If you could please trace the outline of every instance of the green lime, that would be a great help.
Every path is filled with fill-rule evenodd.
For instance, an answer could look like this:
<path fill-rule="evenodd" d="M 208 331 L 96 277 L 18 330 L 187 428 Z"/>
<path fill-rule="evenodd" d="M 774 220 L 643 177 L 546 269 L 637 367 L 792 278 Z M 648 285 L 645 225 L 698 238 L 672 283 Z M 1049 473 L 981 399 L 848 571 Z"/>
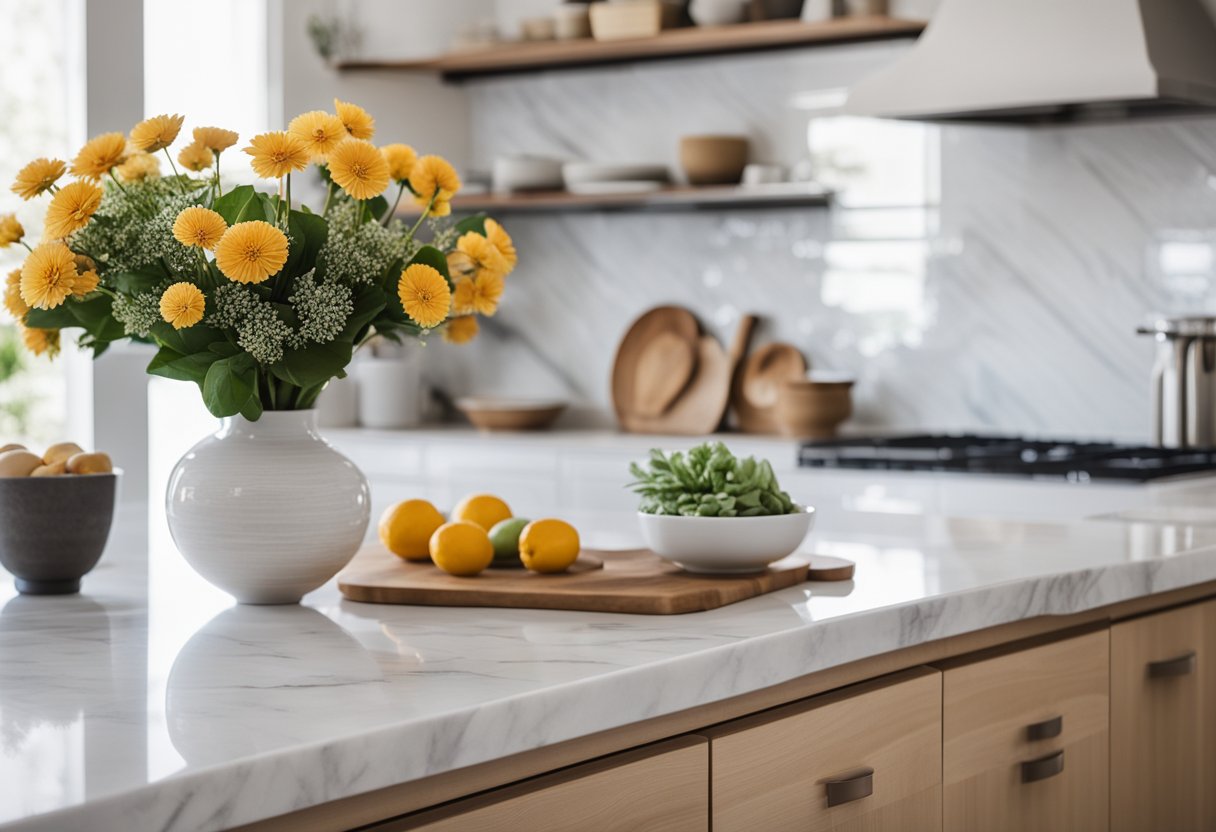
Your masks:
<path fill-rule="evenodd" d="M 524 528 L 531 522 L 525 518 L 512 517 L 498 522 L 490 530 L 489 536 L 494 549 L 493 567 L 523 567 L 519 555 L 519 539 Z"/>

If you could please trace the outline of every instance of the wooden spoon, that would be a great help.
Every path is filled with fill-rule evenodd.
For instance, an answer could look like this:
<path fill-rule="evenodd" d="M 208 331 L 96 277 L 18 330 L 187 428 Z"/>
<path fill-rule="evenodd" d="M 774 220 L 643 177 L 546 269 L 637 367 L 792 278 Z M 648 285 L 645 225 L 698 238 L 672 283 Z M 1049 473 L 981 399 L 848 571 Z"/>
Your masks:
<path fill-rule="evenodd" d="M 666 411 L 686 388 L 693 377 L 697 361 L 697 349 L 694 343 L 670 331 L 659 333 L 646 345 L 638 359 L 635 370 L 631 412 L 644 417 L 659 416 Z"/>

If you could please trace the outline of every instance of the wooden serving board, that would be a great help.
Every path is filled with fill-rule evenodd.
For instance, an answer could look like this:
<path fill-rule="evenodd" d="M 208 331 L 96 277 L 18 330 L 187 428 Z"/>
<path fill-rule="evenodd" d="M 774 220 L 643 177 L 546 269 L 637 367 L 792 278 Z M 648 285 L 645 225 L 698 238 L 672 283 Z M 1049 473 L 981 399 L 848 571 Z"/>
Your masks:
<path fill-rule="evenodd" d="M 646 549 L 616 552 L 585 551 L 579 558 L 591 567 L 548 576 L 516 569 L 489 569 L 474 578 L 450 576 L 428 563 L 410 563 L 399 560 L 376 543 L 365 547 L 338 577 L 339 589 L 347 599 L 360 602 L 444 606 L 535 608 L 660 615 L 704 611 L 802 583 L 807 578 L 807 562 L 789 559 L 756 574 L 714 576 L 689 573 L 661 559 Z M 596 568 L 593 561 L 602 561 L 603 569 Z"/>

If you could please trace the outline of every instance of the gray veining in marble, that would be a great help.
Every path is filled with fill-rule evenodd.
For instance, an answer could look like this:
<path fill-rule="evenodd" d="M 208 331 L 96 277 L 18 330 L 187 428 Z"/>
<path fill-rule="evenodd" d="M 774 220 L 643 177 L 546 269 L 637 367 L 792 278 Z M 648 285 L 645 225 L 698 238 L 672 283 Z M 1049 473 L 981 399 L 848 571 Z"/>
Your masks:
<path fill-rule="evenodd" d="M 523 256 L 500 313 L 489 328 L 496 350 L 443 351 L 434 364 L 449 387 L 567 395 L 605 421 L 610 417 L 607 380 L 615 344 L 632 318 L 651 305 L 670 301 L 691 306 L 724 341 L 745 310 L 768 316 L 762 337 L 789 340 L 807 352 L 814 366 L 856 371 L 859 424 L 891 428 L 966 429 L 1145 439 L 1149 428 L 1147 392 L 1153 345 L 1132 333 L 1152 313 L 1216 311 L 1216 192 L 1216 118 L 1058 128 L 931 126 L 838 117 L 822 102 L 905 46 L 887 43 L 807 51 L 583 69 L 471 82 L 475 165 L 488 170 L 496 154 L 531 153 L 615 161 L 658 161 L 677 168 L 677 136 L 692 132 L 738 132 L 752 136 L 755 159 L 791 164 L 810 158 L 820 178 L 841 192 L 834 208 L 649 215 L 618 214 L 514 216 L 506 220 Z"/>

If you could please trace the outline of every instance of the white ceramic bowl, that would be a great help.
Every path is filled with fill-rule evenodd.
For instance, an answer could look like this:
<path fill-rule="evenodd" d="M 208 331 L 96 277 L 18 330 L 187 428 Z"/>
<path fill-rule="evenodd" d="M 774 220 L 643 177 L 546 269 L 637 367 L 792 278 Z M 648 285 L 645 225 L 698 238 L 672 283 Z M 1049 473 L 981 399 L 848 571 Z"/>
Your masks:
<path fill-rule="evenodd" d="M 561 175 L 566 187 L 593 182 L 622 181 L 644 181 L 667 182 L 670 178 L 669 170 L 665 165 L 597 162 L 567 162 L 562 166 Z"/>
<path fill-rule="evenodd" d="M 810 531 L 814 517 L 814 508 L 808 507 L 794 514 L 739 518 L 693 517 L 664 515 L 638 514 L 642 535 L 648 547 L 657 554 L 691 572 L 711 574 L 737 574 L 761 571 L 770 564 L 795 552 Z"/>

